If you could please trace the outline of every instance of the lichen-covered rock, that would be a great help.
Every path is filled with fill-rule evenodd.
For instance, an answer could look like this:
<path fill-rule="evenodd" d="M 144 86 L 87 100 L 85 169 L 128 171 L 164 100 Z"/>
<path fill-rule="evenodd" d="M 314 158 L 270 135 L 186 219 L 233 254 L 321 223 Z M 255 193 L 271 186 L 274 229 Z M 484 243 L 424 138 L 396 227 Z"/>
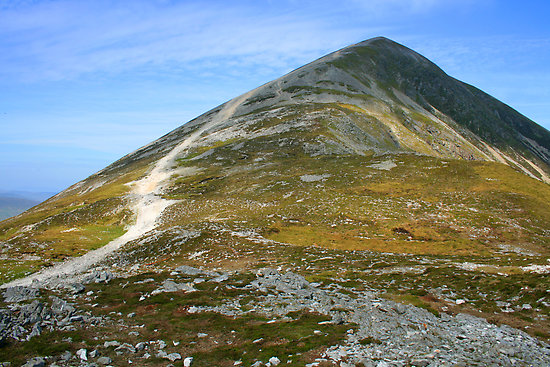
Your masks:
<path fill-rule="evenodd" d="M 5 301 L 9 303 L 14 303 L 23 301 L 35 298 L 39 295 L 39 290 L 35 288 L 23 286 L 13 286 L 15 287 L 10 287 L 5 290 L 3 294 Z"/>

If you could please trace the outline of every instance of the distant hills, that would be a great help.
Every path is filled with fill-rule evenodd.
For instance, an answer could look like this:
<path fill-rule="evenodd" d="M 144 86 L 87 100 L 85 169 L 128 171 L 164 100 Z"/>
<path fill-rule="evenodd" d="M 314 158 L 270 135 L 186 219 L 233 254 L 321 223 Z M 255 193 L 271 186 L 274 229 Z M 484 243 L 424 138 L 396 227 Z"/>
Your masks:
<path fill-rule="evenodd" d="M 9 191 L 7 192 L 0 192 L 0 221 L 11 217 L 17 215 L 34 206 L 54 195 L 56 193 L 46 192 L 38 192 L 16 191 Z"/>

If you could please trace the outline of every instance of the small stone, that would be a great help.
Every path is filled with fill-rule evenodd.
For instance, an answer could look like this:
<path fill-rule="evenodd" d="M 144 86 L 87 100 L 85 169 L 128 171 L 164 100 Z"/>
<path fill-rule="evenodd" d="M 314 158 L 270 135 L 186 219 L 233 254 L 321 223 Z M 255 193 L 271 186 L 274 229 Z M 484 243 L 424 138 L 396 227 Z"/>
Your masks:
<path fill-rule="evenodd" d="M 110 358 L 106 356 L 102 356 L 97 359 L 97 362 L 101 365 L 108 365 L 112 362 L 111 358 Z"/>
<path fill-rule="evenodd" d="M 204 271 L 203 271 L 199 269 L 184 265 L 173 270 L 181 274 L 195 276 L 195 275 L 204 274 Z"/>
<path fill-rule="evenodd" d="M 168 354 L 163 350 L 160 350 L 156 355 L 157 358 L 166 358 Z"/>
<path fill-rule="evenodd" d="M 99 356 L 99 352 L 96 350 L 94 350 L 89 353 L 90 358 L 95 358 Z"/>
<path fill-rule="evenodd" d="M 105 348 L 110 347 L 116 347 L 120 346 L 120 343 L 119 342 L 115 340 L 116 341 L 106 341 L 104 342 L 104 346 Z"/>
<path fill-rule="evenodd" d="M 211 281 L 213 282 L 220 283 L 225 281 L 229 279 L 228 275 L 227 274 L 223 274 L 219 276 L 212 279 Z"/>
<path fill-rule="evenodd" d="M 208 336 L 208 334 L 204 333 L 198 333 L 197 336 L 199 338 L 204 338 Z"/>
<path fill-rule="evenodd" d="M 132 312 L 127 315 L 128 318 L 132 318 L 136 316 L 136 313 L 134 312 Z"/>
<path fill-rule="evenodd" d="M 139 332 L 135 331 L 131 331 L 127 334 L 130 336 L 139 336 Z"/>
<path fill-rule="evenodd" d="M 123 343 L 118 347 L 114 350 L 118 353 L 119 352 L 123 353 L 124 352 L 135 353 L 136 351 L 135 347 L 132 345 L 128 343 Z"/>
<path fill-rule="evenodd" d="M 45 366 L 45 362 L 44 358 L 40 357 L 36 357 L 27 361 L 22 367 L 41 367 Z"/>
<path fill-rule="evenodd" d="M 83 348 L 80 348 L 76 353 L 76 354 L 81 360 L 86 361 L 87 361 L 87 350 Z"/>
<path fill-rule="evenodd" d="M 276 366 L 280 364 L 281 363 L 280 359 L 274 356 L 275 357 L 271 357 L 268 361 L 270 365 L 271 366 Z"/>
<path fill-rule="evenodd" d="M 532 308 L 533 307 L 529 304 L 524 304 L 520 307 L 524 310 L 531 310 Z"/>
<path fill-rule="evenodd" d="M 466 303 L 466 301 L 462 299 L 459 299 L 455 300 L 455 302 L 458 306 L 459 305 Z"/>
<path fill-rule="evenodd" d="M 85 290 L 85 286 L 83 284 L 79 283 L 77 283 L 67 284 L 66 288 L 69 292 L 73 294 L 77 294 L 81 293 Z"/>
<path fill-rule="evenodd" d="M 193 361 L 193 357 L 186 357 L 183 362 L 183 366 L 185 367 L 189 367 L 191 366 Z"/>
<path fill-rule="evenodd" d="M 410 361 L 411 366 L 420 367 L 425 367 L 429 365 L 430 363 L 428 360 L 424 359 L 414 359 Z"/>
<path fill-rule="evenodd" d="M 138 351 L 141 351 L 145 349 L 147 345 L 145 342 L 140 342 L 135 345 L 135 349 Z"/>
<path fill-rule="evenodd" d="M 177 360 L 183 359 L 179 353 L 170 353 L 164 358 L 166 358 L 173 362 Z"/>
<path fill-rule="evenodd" d="M 69 361 L 72 357 L 72 355 L 70 351 L 65 351 L 60 357 L 62 361 Z"/>

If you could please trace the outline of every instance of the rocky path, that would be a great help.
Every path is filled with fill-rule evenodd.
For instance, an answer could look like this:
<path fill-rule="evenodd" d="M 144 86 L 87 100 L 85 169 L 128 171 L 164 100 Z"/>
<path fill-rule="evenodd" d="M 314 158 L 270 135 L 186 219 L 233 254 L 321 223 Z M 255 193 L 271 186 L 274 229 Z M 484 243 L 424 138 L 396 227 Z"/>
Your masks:
<path fill-rule="evenodd" d="M 197 141 L 204 132 L 227 120 L 233 116 L 238 106 L 242 104 L 255 91 L 250 91 L 226 103 L 220 111 L 209 121 L 197 129 L 165 156 L 159 160 L 149 174 L 141 179 L 130 184 L 132 188 L 130 195 L 133 203 L 132 210 L 135 215 L 135 223 L 128 227 L 126 233 L 101 248 L 89 252 L 84 255 L 43 270 L 26 277 L 1 285 L 2 289 L 17 286 L 29 286 L 34 282 L 51 285 L 62 283 L 81 277 L 81 274 L 113 252 L 119 249 L 128 242 L 135 240 L 157 227 L 162 214 L 165 209 L 177 201 L 168 200 L 161 197 L 164 188 L 169 184 L 175 159 Z"/>

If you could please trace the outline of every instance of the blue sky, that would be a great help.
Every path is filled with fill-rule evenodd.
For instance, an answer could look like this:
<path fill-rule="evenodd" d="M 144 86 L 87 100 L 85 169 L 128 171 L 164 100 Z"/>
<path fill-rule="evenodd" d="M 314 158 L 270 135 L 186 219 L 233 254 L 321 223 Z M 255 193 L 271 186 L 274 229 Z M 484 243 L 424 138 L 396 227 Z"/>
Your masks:
<path fill-rule="evenodd" d="M 452 76 L 478 87 L 513 107 L 536 122 L 550 130 L 550 48 L 550 1 L 444 0 L 352 0 L 204 1 L 137 0 L 127 1 L 85 0 L 73 1 L 7 0 L 0 3 L 0 190 L 59 191 L 99 170 L 108 164 L 212 108 L 329 52 L 372 37 L 383 35 L 416 50 L 436 63 Z"/>

